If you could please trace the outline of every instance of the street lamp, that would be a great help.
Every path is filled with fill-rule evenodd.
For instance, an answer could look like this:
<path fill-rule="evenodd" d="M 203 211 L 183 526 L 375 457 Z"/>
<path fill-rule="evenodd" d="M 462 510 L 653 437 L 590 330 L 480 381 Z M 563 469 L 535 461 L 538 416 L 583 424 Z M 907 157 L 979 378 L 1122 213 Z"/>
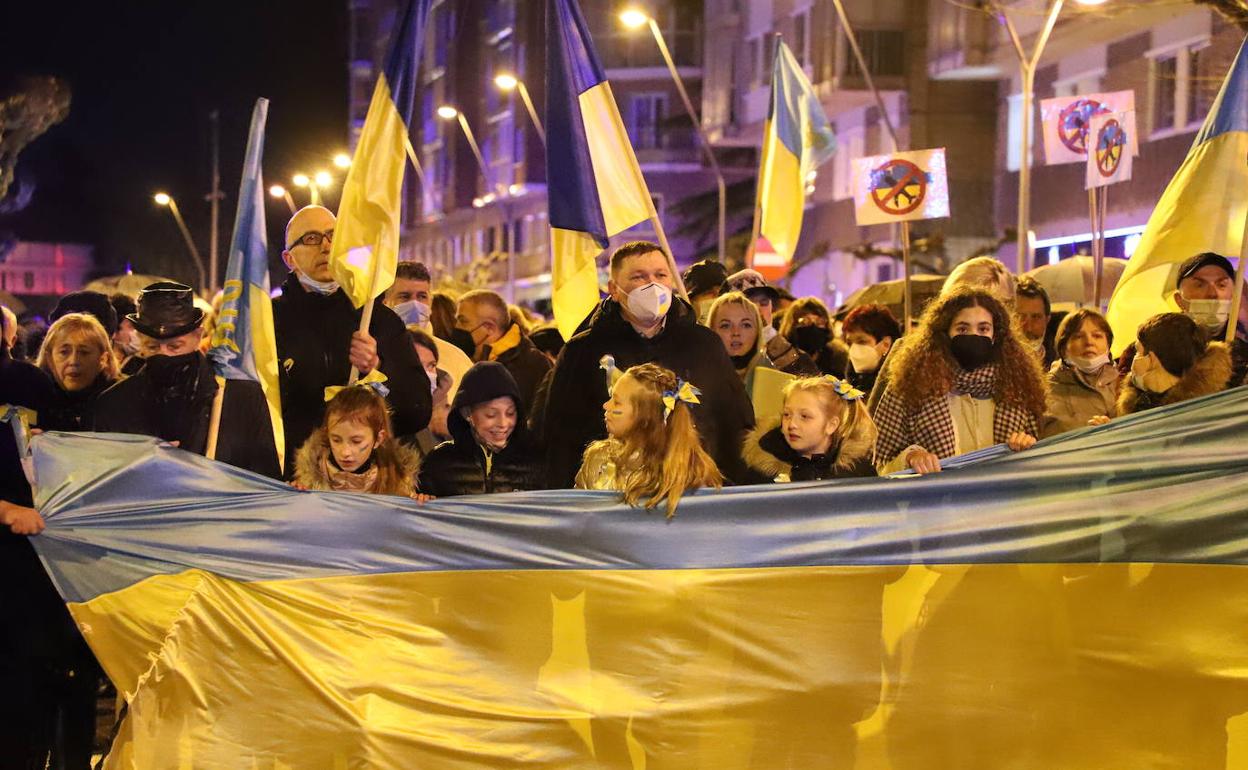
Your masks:
<path fill-rule="evenodd" d="M 351 163 L 351 157 L 344 153 L 340 153 L 334 156 L 333 161 L 335 166 L 341 169 L 346 169 L 350 167 Z"/>
<path fill-rule="evenodd" d="M 186 225 L 175 200 L 165 192 L 157 192 L 153 197 L 154 202 L 158 205 L 169 208 L 179 228 L 195 264 L 199 278 L 200 292 L 205 292 L 206 283 L 205 268 L 199 252 Z"/>
<path fill-rule="evenodd" d="M 718 259 L 722 264 L 725 259 L 726 223 L 726 184 L 709 139 L 696 112 L 658 25 L 654 19 L 642 11 L 634 8 L 624 10 L 619 15 L 619 20 L 627 29 L 638 29 L 644 25 L 648 25 L 662 55 L 691 121 L 701 141 L 702 146 L 710 167 L 715 175 L 718 191 Z"/>
<path fill-rule="evenodd" d="M 280 185 L 274 185 L 269 188 L 270 195 L 275 198 L 284 199 L 289 209 L 292 216 L 297 211 L 292 197 L 287 189 Z"/>
<path fill-rule="evenodd" d="M 447 105 L 443 105 L 437 108 L 438 117 L 448 121 L 456 118 L 471 148 L 488 188 L 494 186 L 487 167 L 474 134 L 462 113 L 454 107 Z M 502 193 L 501 184 L 497 189 Z"/>
<path fill-rule="evenodd" d="M 307 174 L 299 173 L 295 174 L 292 178 L 293 183 L 298 187 L 303 188 L 308 188 L 310 193 L 310 203 L 313 205 L 321 205 L 321 190 L 331 185 L 333 180 L 331 176 L 325 171 L 318 171 L 311 178 Z"/>
<path fill-rule="evenodd" d="M 509 73 L 498 73 L 493 80 L 495 84 L 502 92 L 509 93 L 514 90 L 518 91 L 539 137 L 545 146 L 546 140 L 545 130 L 536 111 L 527 88 L 522 80 Z"/>

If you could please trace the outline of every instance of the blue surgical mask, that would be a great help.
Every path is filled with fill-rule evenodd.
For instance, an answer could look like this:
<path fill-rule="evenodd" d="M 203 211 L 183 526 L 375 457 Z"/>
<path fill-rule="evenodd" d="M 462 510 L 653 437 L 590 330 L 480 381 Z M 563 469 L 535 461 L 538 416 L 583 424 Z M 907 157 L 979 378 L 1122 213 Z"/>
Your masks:
<path fill-rule="evenodd" d="M 301 272 L 297 272 L 296 277 L 304 288 L 312 292 L 325 296 L 332 294 L 340 288 L 338 283 L 334 281 L 321 282 L 307 276 Z"/>
<path fill-rule="evenodd" d="M 430 306 L 417 300 L 410 300 L 394 306 L 393 310 L 407 326 L 415 325 L 425 327 L 429 322 L 431 310 Z"/>

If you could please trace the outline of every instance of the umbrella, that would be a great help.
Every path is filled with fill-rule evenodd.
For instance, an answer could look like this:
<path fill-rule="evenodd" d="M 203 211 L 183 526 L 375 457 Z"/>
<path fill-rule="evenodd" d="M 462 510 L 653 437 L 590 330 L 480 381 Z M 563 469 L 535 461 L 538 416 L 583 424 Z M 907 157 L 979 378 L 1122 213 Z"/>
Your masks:
<path fill-rule="evenodd" d="M 1072 303 L 1078 306 L 1092 303 L 1094 276 L 1094 262 L 1092 256 L 1080 255 L 1065 259 L 1055 264 L 1038 267 L 1026 273 L 1045 288 L 1051 303 Z M 1126 266 L 1126 260 L 1106 257 L 1103 261 L 1101 304 L 1108 301 Z"/>
<path fill-rule="evenodd" d="M 19 316 L 26 311 L 26 305 L 12 294 L 8 291 L 0 290 L 0 304 L 12 311 L 14 315 Z"/>
<path fill-rule="evenodd" d="M 904 313 L 904 278 L 869 285 L 853 293 L 837 311 L 836 316 L 842 317 L 851 310 L 857 307 L 870 304 L 881 304 L 887 306 L 894 316 L 901 320 Z M 947 276 L 922 274 L 911 276 L 914 310 L 917 317 L 922 308 L 933 298 L 938 296 Z"/>
<path fill-rule="evenodd" d="M 100 292 L 106 294 L 120 293 L 125 294 L 133 298 L 137 296 L 141 290 L 152 283 L 171 280 L 163 277 L 141 274 L 127 273 L 118 275 L 95 279 L 84 286 L 84 290 Z"/>

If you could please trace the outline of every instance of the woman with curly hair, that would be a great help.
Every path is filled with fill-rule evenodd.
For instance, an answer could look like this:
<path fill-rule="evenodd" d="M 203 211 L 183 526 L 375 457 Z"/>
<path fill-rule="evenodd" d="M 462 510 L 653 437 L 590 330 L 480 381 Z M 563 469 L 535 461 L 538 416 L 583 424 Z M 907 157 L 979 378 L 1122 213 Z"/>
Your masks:
<path fill-rule="evenodd" d="M 1012 315 L 994 295 L 985 290 L 964 288 L 943 296 L 929 306 L 919 328 L 905 346 L 896 351 L 892 377 L 873 416 L 879 429 L 876 464 L 882 475 L 908 467 L 922 474 L 940 471 L 940 460 L 1006 442 L 1015 452 L 1033 446 L 1046 405 L 1046 384 L 1036 357 L 1029 352 L 1013 325 Z"/>

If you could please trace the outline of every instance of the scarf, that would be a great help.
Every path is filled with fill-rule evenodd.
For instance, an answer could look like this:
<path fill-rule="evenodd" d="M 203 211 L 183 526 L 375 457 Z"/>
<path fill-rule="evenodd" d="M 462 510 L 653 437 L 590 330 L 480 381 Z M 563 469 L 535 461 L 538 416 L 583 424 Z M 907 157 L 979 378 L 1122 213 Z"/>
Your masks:
<path fill-rule="evenodd" d="M 956 439 L 948 399 L 944 397 L 935 398 L 921 404 L 915 409 L 907 410 L 898 397 L 888 393 L 877 409 L 875 418 L 879 431 L 879 458 L 889 460 L 911 445 L 918 445 L 942 458 L 953 457 L 956 453 Z M 994 405 L 993 440 L 1004 444 L 1013 433 L 1024 432 L 1034 436 L 1038 430 L 1035 416 L 1021 406 L 996 401 Z M 968 395 L 976 399 L 993 399 L 998 373 L 998 364 L 992 363 L 968 372 L 954 365 L 954 383 L 949 395 Z"/>
<path fill-rule="evenodd" d="M 353 472 L 340 469 L 334 461 L 331 452 L 327 452 L 322 461 L 322 468 L 330 488 L 335 491 L 358 492 L 364 493 L 371 492 L 375 486 L 378 474 L 377 468 L 373 463 L 372 456 L 359 471 Z"/>

